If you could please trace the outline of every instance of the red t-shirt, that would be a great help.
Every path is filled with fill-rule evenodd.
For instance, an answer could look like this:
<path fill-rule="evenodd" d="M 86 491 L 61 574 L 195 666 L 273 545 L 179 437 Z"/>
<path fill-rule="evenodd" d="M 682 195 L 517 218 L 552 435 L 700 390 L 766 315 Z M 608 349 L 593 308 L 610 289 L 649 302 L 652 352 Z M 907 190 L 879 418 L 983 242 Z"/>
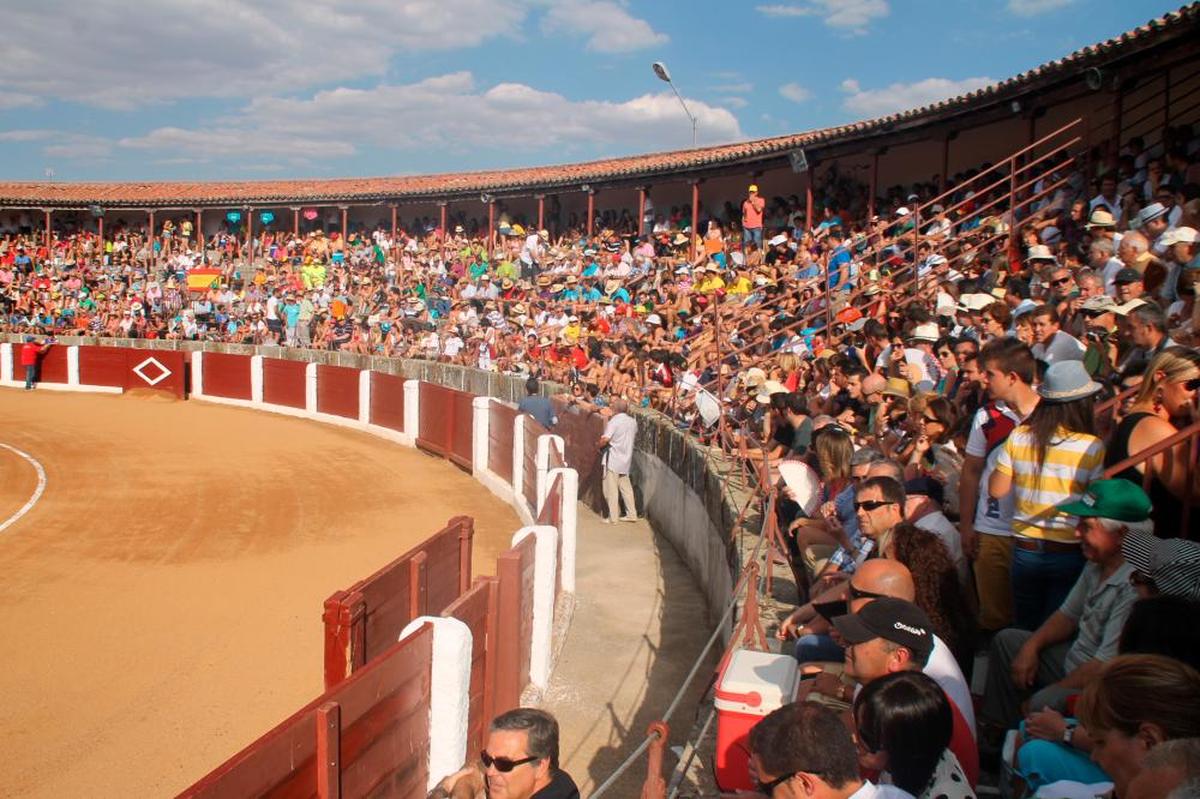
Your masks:
<path fill-rule="evenodd" d="M 20 362 L 22 366 L 29 366 L 36 365 L 41 347 L 36 343 L 30 342 L 23 345 L 21 349 L 20 358 Z"/>
<path fill-rule="evenodd" d="M 976 787 L 979 777 L 979 753 L 975 738 L 969 726 L 952 699 L 946 695 L 952 711 L 953 721 L 952 736 L 948 747 L 954 754 L 958 760 L 972 788 Z"/>

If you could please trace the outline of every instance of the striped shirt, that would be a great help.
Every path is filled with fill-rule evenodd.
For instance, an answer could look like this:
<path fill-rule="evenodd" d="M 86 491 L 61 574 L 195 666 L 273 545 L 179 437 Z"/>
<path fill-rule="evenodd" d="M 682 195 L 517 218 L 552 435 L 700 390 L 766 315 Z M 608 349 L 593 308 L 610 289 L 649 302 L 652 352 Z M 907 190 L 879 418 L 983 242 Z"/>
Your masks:
<path fill-rule="evenodd" d="M 1079 499 L 1088 484 L 1102 476 L 1105 447 L 1102 441 L 1093 435 L 1082 433 L 1070 433 L 1060 428 L 1055 434 L 1046 450 L 1044 464 L 1039 467 L 1036 458 L 1035 442 L 1029 427 L 1021 424 L 1007 439 L 997 458 L 995 470 L 1012 478 L 1015 501 L 1013 517 L 1013 534 L 1024 537 L 1073 543 L 1077 517 L 1059 512 L 1056 505 Z"/>

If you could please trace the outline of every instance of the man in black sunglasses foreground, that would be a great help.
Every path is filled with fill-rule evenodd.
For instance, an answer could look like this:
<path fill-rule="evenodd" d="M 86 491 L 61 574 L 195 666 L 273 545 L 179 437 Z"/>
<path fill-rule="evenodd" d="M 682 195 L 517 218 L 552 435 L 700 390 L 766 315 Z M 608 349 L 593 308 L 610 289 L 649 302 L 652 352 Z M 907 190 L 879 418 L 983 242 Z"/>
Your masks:
<path fill-rule="evenodd" d="M 800 702 L 782 706 L 768 715 L 751 730 L 749 738 L 752 761 L 757 773 L 759 793 L 773 799 L 910 799 L 909 794 L 891 785 L 875 785 L 860 777 L 857 747 L 848 729 L 834 711 L 819 705 Z"/>
<path fill-rule="evenodd" d="M 559 768 L 559 731 L 557 722 L 553 716 L 543 711 L 530 708 L 518 708 L 497 716 L 490 725 L 488 738 L 478 766 L 470 766 L 444 779 L 429 795 L 429 799 L 579 799 L 579 791 L 571 777 Z"/>

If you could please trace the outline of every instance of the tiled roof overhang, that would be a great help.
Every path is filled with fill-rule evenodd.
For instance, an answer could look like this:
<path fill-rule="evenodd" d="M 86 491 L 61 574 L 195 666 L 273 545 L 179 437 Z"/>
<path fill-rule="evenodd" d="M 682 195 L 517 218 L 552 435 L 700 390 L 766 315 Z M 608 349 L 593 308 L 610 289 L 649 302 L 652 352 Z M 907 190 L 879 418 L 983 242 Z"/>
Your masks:
<path fill-rule="evenodd" d="M 840 126 L 732 144 L 563 165 L 491 171 L 389 177 L 221 182 L 76 183 L 0 182 L 0 207 L 83 208 L 95 204 L 107 208 L 205 208 L 209 207 L 432 202 L 479 197 L 482 192 L 498 196 L 524 195 L 593 186 L 635 186 L 666 176 L 674 180 L 697 179 L 734 170 L 749 171 L 786 165 L 788 154 L 797 149 L 827 153 L 888 144 L 903 137 L 914 138 L 961 118 L 976 118 L 986 110 L 1072 83 L 1081 84 L 1084 72 L 1094 67 L 1110 68 L 1157 51 L 1183 46 L 1195 48 L 1200 38 L 1200 5 L 1198 1 L 1155 19 L 1135 29 L 971 93 L 912 110 Z"/>

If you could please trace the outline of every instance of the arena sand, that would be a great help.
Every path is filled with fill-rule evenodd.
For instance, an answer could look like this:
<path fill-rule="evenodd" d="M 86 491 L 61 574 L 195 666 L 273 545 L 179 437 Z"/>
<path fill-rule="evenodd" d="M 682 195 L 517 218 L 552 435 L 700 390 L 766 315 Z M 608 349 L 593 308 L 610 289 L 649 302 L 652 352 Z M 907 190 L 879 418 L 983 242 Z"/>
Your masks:
<path fill-rule="evenodd" d="M 0 390 L 0 438 L 41 461 L 49 483 L 38 505 L 0 535 L 0 737 L 7 749 L 0 763 L 0 795 L 30 797 L 168 796 L 180 791 L 320 693 L 322 686 L 322 602 L 329 594 L 367 575 L 461 514 L 475 517 L 475 573 L 489 573 L 520 523 L 512 510 L 448 462 L 359 432 L 257 411 L 151 396 L 106 396 Z M 25 504 L 37 483 L 33 467 L 17 455 L 0 447 L 0 521 Z"/>

